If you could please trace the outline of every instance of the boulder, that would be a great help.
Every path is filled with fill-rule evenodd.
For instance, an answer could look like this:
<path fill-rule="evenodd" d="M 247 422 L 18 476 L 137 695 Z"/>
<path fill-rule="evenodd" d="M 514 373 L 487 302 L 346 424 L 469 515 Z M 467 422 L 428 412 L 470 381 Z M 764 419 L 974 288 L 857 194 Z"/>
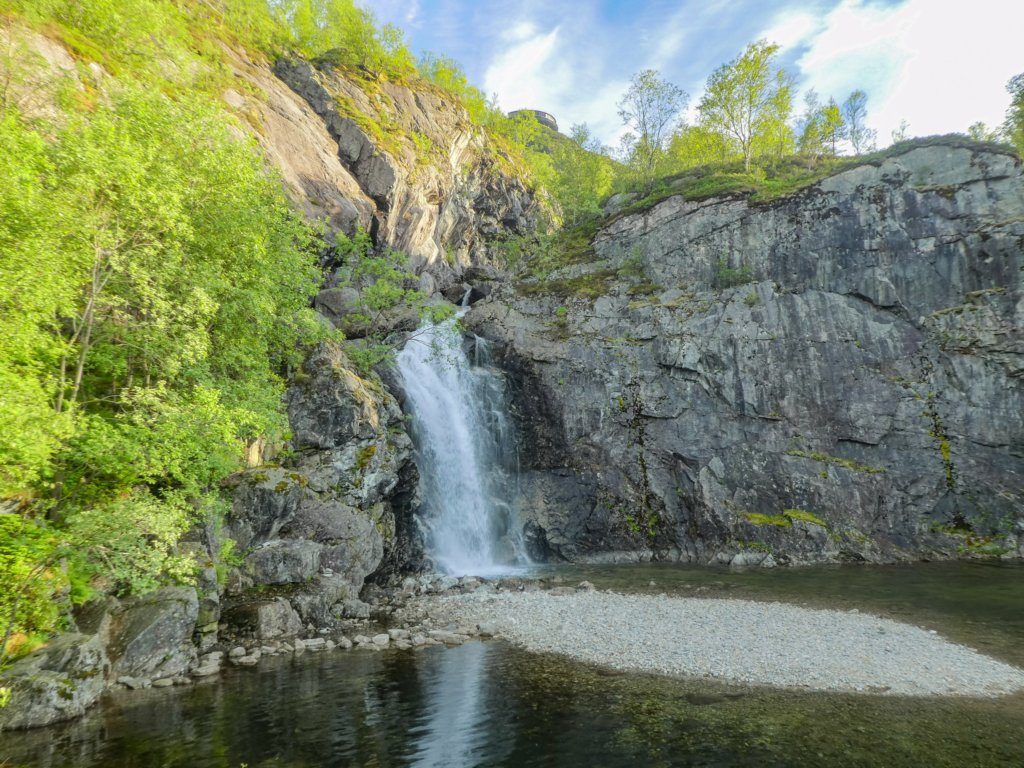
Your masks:
<path fill-rule="evenodd" d="M 321 545 L 314 542 L 303 540 L 280 539 L 269 542 L 250 553 L 245 560 L 244 569 L 257 585 L 270 585 L 304 583 L 320 571 L 320 561 Z"/>
<path fill-rule="evenodd" d="M 97 701 L 104 689 L 110 666 L 101 638 L 96 635 L 69 633 L 57 637 L 43 648 L 18 661 L 0 675 L 0 687 L 9 688 L 11 693 L 7 706 L 0 708 L 0 730 L 34 728 L 78 717 Z"/>
<path fill-rule="evenodd" d="M 198 601 L 195 589 L 190 587 L 168 587 L 140 597 L 124 600 L 119 611 L 112 618 L 108 651 L 110 657 L 112 677 L 155 678 L 174 677 L 184 674 L 196 658 L 192 640 L 198 614 Z"/>
<path fill-rule="evenodd" d="M 302 632 L 303 627 L 298 615 L 285 598 L 279 597 L 275 599 L 263 600 L 252 600 L 234 604 L 224 615 L 224 621 L 234 628 L 251 634 L 258 639 L 263 641 L 294 636 Z"/>

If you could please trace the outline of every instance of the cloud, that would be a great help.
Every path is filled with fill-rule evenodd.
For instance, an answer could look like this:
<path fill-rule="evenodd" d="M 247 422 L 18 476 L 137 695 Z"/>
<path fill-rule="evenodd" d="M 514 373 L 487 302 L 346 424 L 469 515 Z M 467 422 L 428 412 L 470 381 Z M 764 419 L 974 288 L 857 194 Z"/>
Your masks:
<path fill-rule="evenodd" d="M 951 0 L 908 0 L 892 7 L 862 0 L 843 0 L 818 21 L 798 14 L 781 17 L 765 33 L 790 48 L 803 50 L 796 62 L 801 88 L 815 88 L 824 99 L 832 95 L 840 102 L 854 89 L 861 88 L 868 93 L 868 123 L 878 130 L 880 144 L 887 144 L 892 131 L 906 118 L 912 135 L 961 132 L 978 119 L 998 126 L 1009 100 L 1003 85 L 1014 73 L 1024 67 L 1019 55 L 1018 33 L 1024 18 L 1024 7 L 999 0 L 974 0 L 969 4 Z"/>

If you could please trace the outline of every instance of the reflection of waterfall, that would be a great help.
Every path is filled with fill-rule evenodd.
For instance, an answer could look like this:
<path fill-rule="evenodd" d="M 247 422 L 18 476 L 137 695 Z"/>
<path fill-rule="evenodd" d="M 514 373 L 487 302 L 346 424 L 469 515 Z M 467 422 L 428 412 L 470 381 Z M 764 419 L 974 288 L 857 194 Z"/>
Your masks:
<path fill-rule="evenodd" d="M 417 768 L 456 768 L 481 764 L 472 755 L 486 746 L 493 752 L 495 734 L 489 731 L 494 718 L 483 691 L 488 675 L 488 655 L 492 647 L 488 643 L 473 642 L 463 646 L 456 652 L 445 651 L 440 657 L 439 665 L 425 682 L 425 689 L 429 715 L 427 721 L 411 733 L 416 743 L 416 752 L 411 764 Z"/>
<path fill-rule="evenodd" d="M 476 339 L 476 365 L 470 365 L 463 351 L 461 337 L 453 320 L 420 330 L 397 357 L 413 422 L 412 428 L 424 497 L 422 522 L 426 530 L 427 550 L 438 569 L 454 575 L 486 575 L 516 562 L 520 548 L 513 524 L 511 501 L 515 492 L 516 460 L 514 440 L 509 426 L 502 378 L 487 368 L 488 348 L 484 340 Z"/>

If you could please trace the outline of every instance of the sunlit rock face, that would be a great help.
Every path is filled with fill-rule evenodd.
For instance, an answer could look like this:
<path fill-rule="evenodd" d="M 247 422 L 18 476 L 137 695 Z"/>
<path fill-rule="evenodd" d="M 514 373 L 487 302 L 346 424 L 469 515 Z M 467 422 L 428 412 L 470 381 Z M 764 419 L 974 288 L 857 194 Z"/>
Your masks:
<path fill-rule="evenodd" d="M 552 276 L 547 290 L 526 284 L 507 285 L 473 307 L 466 324 L 495 343 L 498 358 L 514 379 L 514 410 L 526 439 L 523 514 L 531 541 L 550 556 L 571 558 L 620 555 L 753 564 L 861 558 L 879 560 L 976 552 L 1015 553 L 1024 530 L 1024 298 L 1024 182 L 1019 158 L 989 146 L 932 142 L 831 177 L 788 198 L 757 206 L 742 198 L 667 199 L 646 212 L 619 217 L 596 234 L 593 263 L 571 266 Z M 600 297 L 579 298 L 581 287 Z"/>

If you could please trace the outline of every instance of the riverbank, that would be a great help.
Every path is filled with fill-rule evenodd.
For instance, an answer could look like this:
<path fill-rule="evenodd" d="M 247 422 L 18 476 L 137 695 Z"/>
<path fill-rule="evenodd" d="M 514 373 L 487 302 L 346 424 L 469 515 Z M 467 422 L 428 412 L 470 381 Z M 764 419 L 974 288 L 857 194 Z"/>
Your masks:
<path fill-rule="evenodd" d="M 427 609 L 436 624 L 447 620 L 460 625 L 476 624 L 530 651 L 555 653 L 618 669 L 799 689 L 918 696 L 997 696 L 1024 690 L 1024 671 L 942 638 L 937 632 L 859 612 L 810 609 L 781 603 L 622 594 L 562 588 L 543 592 L 482 592 L 433 599 Z"/>

